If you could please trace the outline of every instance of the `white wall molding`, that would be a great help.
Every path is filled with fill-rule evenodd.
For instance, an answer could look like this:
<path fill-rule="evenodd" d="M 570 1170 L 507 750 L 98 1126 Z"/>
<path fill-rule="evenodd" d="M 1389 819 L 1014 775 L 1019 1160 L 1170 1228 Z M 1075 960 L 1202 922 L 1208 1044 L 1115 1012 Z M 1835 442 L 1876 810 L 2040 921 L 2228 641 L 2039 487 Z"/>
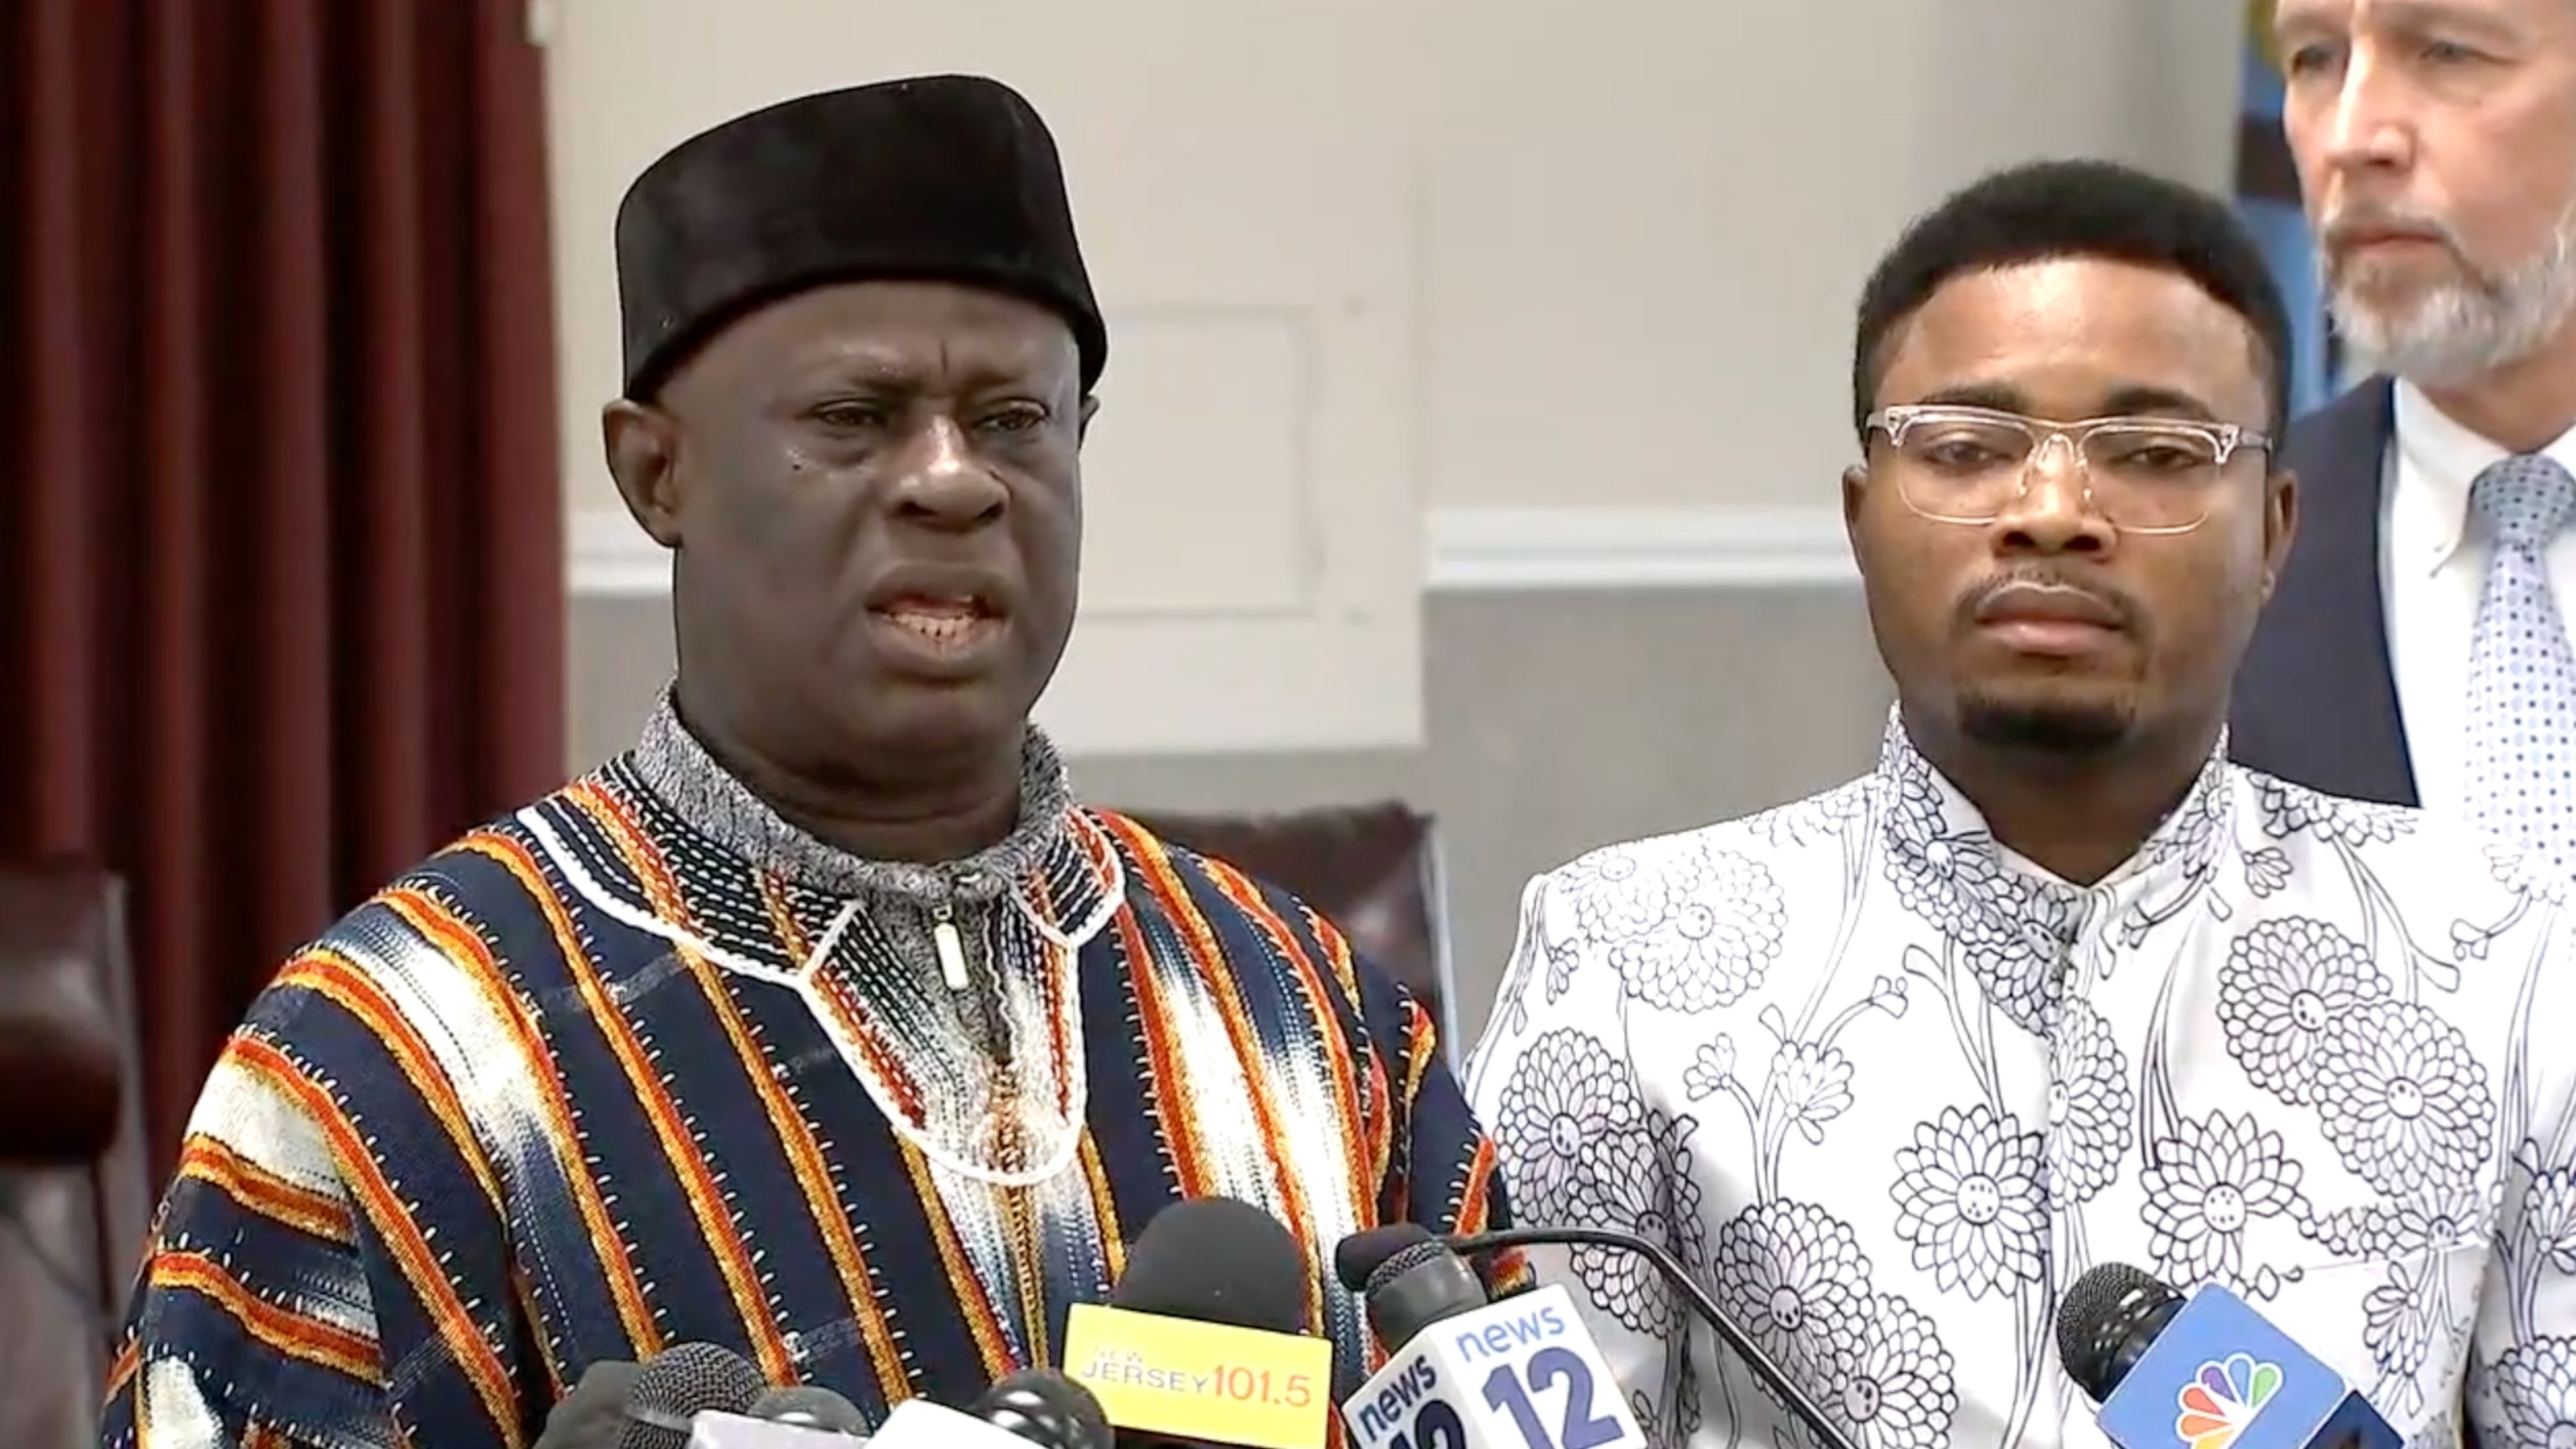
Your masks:
<path fill-rule="evenodd" d="M 1845 587 L 1858 583 L 1838 512 L 1831 508 L 1799 509 L 1710 507 L 1695 509 L 1597 509 L 1559 508 L 1434 510 L 1426 519 L 1425 587 L 1434 592 Z M 656 599 L 668 594 L 668 558 L 620 511 L 586 510 L 573 516 L 568 532 L 571 594 L 582 599 Z"/>
<path fill-rule="evenodd" d="M 1724 589 L 1851 585 L 1857 583 L 1838 509 L 1709 507 L 1693 509 L 1594 509 L 1568 508 L 1435 510 L 1428 516 L 1426 587 L 1439 592 L 1695 588 Z"/>
<path fill-rule="evenodd" d="M 567 523 L 568 591 L 574 599 L 601 600 L 664 598 L 669 594 L 670 573 L 669 554 L 649 538 L 625 512 L 594 508 L 573 512 Z"/>

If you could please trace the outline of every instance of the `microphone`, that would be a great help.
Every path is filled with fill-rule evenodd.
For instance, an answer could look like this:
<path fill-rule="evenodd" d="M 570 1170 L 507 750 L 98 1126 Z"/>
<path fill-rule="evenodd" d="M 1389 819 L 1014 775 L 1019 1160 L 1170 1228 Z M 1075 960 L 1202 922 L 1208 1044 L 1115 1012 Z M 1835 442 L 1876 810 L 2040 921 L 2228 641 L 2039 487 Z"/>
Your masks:
<path fill-rule="evenodd" d="M 978 1400 L 973 1411 L 977 1417 L 1043 1449 L 1112 1449 L 1115 1435 L 1099 1400 L 1093 1393 L 1060 1371 L 1038 1367 L 1019 1371 L 995 1382 Z"/>
<path fill-rule="evenodd" d="M 850 1449 L 866 1440 L 868 1428 L 865 1416 L 843 1396 L 819 1386 L 797 1385 L 764 1388 L 740 1414 L 709 1409 L 693 1416 L 686 1449 Z"/>
<path fill-rule="evenodd" d="M 1052 1449 L 1113 1449 L 1114 1435 L 1097 1399 L 1079 1384 L 1056 1370 L 1035 1367 L 1008 1376 L 988 1388 L 972 1409 L 963 1412 L 916 1399 L 902 1402 L 866 1443 L 868 1449 L 1028 1449 L 1032 1443 Z"/>
<path fill-rule="evenodd" d="M 813 1386 L 774 1388 L 761 1393 L 746 1414 L 707 1412 L 697 1415 L 687 1449 L 907 1449 L 911 1446 L 955 1446 L 971 1449 L 1116 1449 L 1112 1432 L 1094 1396 L 1056 1370 L 1039 1368 L 1020 1371 L 996 1382 L 965 1412 L 915 1398 L 898 1405 L 872 1435 L 859 1411 L 839 1394 Z"/>
<path fill-rule="evenodd" d="M 2089 1269 L 2066 1291 L 2055 1322 L 2059 1355 L 2069 1378 L 2099 1405 L 2097 1425 L 2121 1449 L 2166 1449 L 2177 1444 L 2199 1449 L 2398 1449 L 2404 1439 L 2339 1373 L 2303 1348 L 2222 1283 L 2205 1283 L 2187 1297 L 2135 1266 L 2107 1262 Z"/>
<path fill-rule="evenodd" d="M 1487 1306 L 1490 1299 L 1483 1282 L 1463 1258 L 1419 1224 L 1407 1222 L 1382 1226 L 1343 1239 L 1335 1248 L 1335 1274 L 1345 1287 L 1361 1295 L 1371 1328 L 1387 1352 L 1397 1352 L 1429 1325 Z"/>
<path fill-rule="evenodd" d="M 1303 1333 L 1311 1273 L 1302 1247 L 1284 1225 L 1267 1211 L 1234 1198 L 1213 1197 L 1178 1201 L 1153 1216 L 1130 1248 L 1124 1271 L 1110 1294 L 1109 1305 L 1126 1311 L 1291 1334 Z"/>
<path fill-rule="evenodd" d="M 882 1437 L 870 1438 L 864 1434 L 753 1418 L 746 1415 L 708 1411 L 697 1415 L 685 1443 L 686 1449 L 852 1449 L 883 1442 Z"/>
<path fill-rule="evenodd" d="M 695 1418 L 706 1411 L 741 1415 L 767 1386 L 759 1370 L 741 1356 L 714 1344 L 683 1342 L 644 1362 L 625 1399 L 624 1422 L 616 1441 L 616 1449 L 687 1449 Z"/>
<path fill-rule="evenodd" d="M 626 1419 L 626 1406 L 641 1372 L 641 1364 L 628 1360 L 599 1360 L 589 1365 L 571 1391 L 548 1411 L 534 1449 L 604 1449 L 617 1443 Z"/>
<path fill-rule="evenodd" d="M 1583 1445 L 1590 1449 L 1642 1449 L 1647 1442 L 1605 1360 L 1562 1285 L 1549 1285 L 1492 1303 L 1475 1273 L 1458 1253 L 1417 1225 L 1403 1224 L 1348 1238 L 1336 1248 L 1336 1274 L 1364 1295 L 1371 1326 L 1390 1351 L 1387 1361 L 1340 1409 L 1355 1449 L 1526 1449 L 1530 1446 Z"/>
<path fill-rule="evenodd" d="M 1609 1227 L 1503 1227 L 1493 1232 L 1473 1232 L 1448 1239 L 1449 1246 L 1468 1258 L 1509 1248 L 1615 1248 L 1644 1257 L 1691 1309 L 1692 1315 L 1710 1328 L 1788 1409 L 1824 1449 L 1860 1449 L 1806 1392 L 1726 1311 L 1663 1244 Z"/>
<path fill-rule="evenodd" d="M 875 1433 L 864 1441 L 866 1449 L 1028 1449 L 1026 1440 L 976 1415 L 915 1398 L 899 1403 Z M 838 1449 L 851 1449 L 857 1441 L 841 1438 Z M 790 1449 L 782 1442 L 778 1449 Z"/>
<path fill-rule="evenodd" d="M 1174 1439 L 1264 1449 L 1315 1449 L 1329 1437 L 1332 1342 L 1304 1331 L 1313 1273 L 1304 1251 L 1286 1227 L 1262 1209 L 1228 1198 L 1178 1201 L 1152 1218 L 1129 1250 L 1127 1264 L 1106 1305 L 1077 1304 L 1069 1312 L 1063 1353 L 1066 1374 L 1089 1390 L 1130 1449 Z"/>
<path fill-rule="evenodd" d="M 1825 1416 L 1822 1409 L 1722 1307 L 1666 1247 L 1634 1234 L 1610 1229 L 1528 1227 L 1447 1238 L 1449 1247 L 1464 1257 L 1535 1246 L 1614 1248 L 1643 1255 L 1689 1306 L 1812 1434 L 1824 1449 L 1858 1449 L 1849 1435 Z"/>
<path fill-rule="evenodd" d="M 829 1389 L 809 1384 L 767 1387 L 754 1399 L 746 1411 L 747 1417 L 768 1422 L 827 1430 L 857 1436 L 867 1433 L 867 1419 L 849 1400 Z"/>

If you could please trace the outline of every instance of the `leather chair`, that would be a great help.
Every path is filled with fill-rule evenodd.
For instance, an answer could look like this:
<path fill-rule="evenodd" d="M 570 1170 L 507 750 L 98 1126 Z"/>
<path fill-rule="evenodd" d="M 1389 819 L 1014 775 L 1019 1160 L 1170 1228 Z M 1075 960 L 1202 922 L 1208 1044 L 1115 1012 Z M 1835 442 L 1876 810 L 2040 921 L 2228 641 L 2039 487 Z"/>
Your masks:
<path fill-rule="evenodd" d="M 121 883 L 100 871 L 72 865 L 0 870 L 0 1386 L 0 1444 L 12 1449 L 85 1449 L 94 1444 L 110 1345 L 151 1212 L 139 1098 L 139 1060 Z"/>
<path fill-rule="evenodd" d="M 1457 1037 L 1444 882 L 1433 818 L 1395 801 L 1274 813 L 1234 815 L 1126 811 L 1161 838 L 1228 863 L 1295 896 L 1340 928 L 1355 949 L 1411 990 L 1431 1015 L 1450 1063 L 1456 1066 L 1468 1046 Z"/>

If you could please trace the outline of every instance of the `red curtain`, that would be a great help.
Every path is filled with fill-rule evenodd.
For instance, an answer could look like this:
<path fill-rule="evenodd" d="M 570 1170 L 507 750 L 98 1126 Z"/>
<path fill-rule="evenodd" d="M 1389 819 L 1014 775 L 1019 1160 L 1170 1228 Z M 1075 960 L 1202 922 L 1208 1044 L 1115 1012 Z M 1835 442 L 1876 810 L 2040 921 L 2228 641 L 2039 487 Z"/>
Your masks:
<path fill-rule="evenodd" d="M 131 880 L 148 1120 L 156 1165 L 165 1167 L 214 1051 L 286 953 L 456 831 L 554 785 L 563 775 L 563 579 L 540 54 L 525 35 L 521 0 L 11 0 L 0 12 L 0 339 L 0 718 L 0 858 L 82 856 Z"/>

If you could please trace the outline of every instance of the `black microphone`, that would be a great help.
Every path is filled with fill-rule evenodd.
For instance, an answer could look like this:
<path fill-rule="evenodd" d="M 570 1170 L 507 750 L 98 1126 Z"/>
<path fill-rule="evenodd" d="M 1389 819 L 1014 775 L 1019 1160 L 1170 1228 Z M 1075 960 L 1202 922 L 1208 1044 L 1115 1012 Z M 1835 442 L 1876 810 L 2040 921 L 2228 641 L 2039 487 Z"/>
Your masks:
<path fill-rule="evenodd" d="M 1227 1197 L 1178 1200 L 1153 1216 L 1130 1247 L 1124 1267 L 1109 1296 L 1107 1306 L 1124 1311 L 1292 1335 L 1305 1335 L 1313 1269 L 1300 1242 L 1277 1218 L 1257 1206 Z M 1193 1449 L 1222 1440 L 1121 1428 L 1115 1440 L 1120 1449 Z M 1317 1388 L 1329 1395 L 1329 1383 Z"/>
<path fill-rule="evenodd" d="M 969 1412 L 989 1424 L 1048 1449 L 1112 1449 L 1116 1437 L 1097 1398 L 1086 1388 L 1055 1369 L 1039 1367 L 1022 1370 L 995 1382 L 977 1401 Z"/>
<path fill-rule="evenodd" d="M 2089 1269 L 2063 1294 L 2055 1328 L 2061 1362 L 2070 1379 L 2098 1404 L 2096 1425 L 2111 1443 L 2133 1449 L 2225 1437 L 2234 1449 L 2398 1449 L 2404 1438 L 2338 1370 L 2300 1345 L 2223 1282 L 2205 1282 L 2187 1294 L 2130 1265 L 2104 1262 Z"/>
<path fill-rule="evenodd" d="M 2184 1295 L 2147 1273 L 2120 1263 L 2098 1264 L 2073 1283 L 2062 1298 L 2055 1324 L 2055 1335 L 2061 1362 L 2070 1379 L 2098 1404 L 2108 1399 L 2187 1303 Z"/>
<path fill-rule="evenodd" d="M 1097 1400 L 1084 1388 L 1055 1370 L 1039 1368 L 1020 1371 L 994 1383 L 969 1410 L 950 1409 L 919 1398 L 903 1400 L 865 1442 L 872 1449 L 998 1449 L 1004 1444 L 1041 1445 L 1049 1449 L 1113 1449 L 1116 1439 Z M 771 1447 L 746 1438 L 743 1449 L 789 1449 L 782 1443 Z"/>
<path fill-rule="evenodd" d="M 742 1413 L 706 1408 L 693 1417 L 687 1449 L 852 1449 L 863 1443 L 874 1449 L 986 1449 L 1013 1443 L 1051 1449 L 1113 1449 L 1115 1441 L 1103 1410 L 1089 1391 L 1055 1370 L 1040 1368 L 1015 1373 L 991 1385 L 970 1407 L 961 1411 L 918 1396 L 896 1404 L 882 1423 L 871 1427 L 857 1408 L 837 1393 L 815 1386 L 780 1386 L 761 1392 Z"/>
<path fill-rule="evenodd" d="M 742 1414 L 768 1386 L 759 1370 L 743 1357 L 715 1344 L 685 1342 L 646 1360 L 627 1395 L 622 1426 L 615 1449 L 686 1449 L 696 1415 L 703 1412 Z"/>
<path fill-rule="evenodd" d="M 1364 1278 L 1369 1321 L 1386 1347 L 1386 1361 L 1340 1408 L 1354 1440 L 1372 1445 L 1451 1449 L 1499 1449 L 1506 1445 L 1638 1445 L 1645 1439 L 1607 1360 L 1563 1284 L 1495 1297 L 1461 1255 L 1417 1225 L 1396 1224 L 1345 1240 L 1335 1250 L 1336 1273 L 1347 1283 Z M 1531 1391 L 1561 1387 L 1560 1414 L 1552 1425 L 1543 1422 Z"/>
<path fill-rule="evenodd" d="M 1858 1449 L 1848 1434 L 1826 1417 L 1822 1409 L 1729 1315 L 1668 1249 L 1639 1235 L 1610 1229 L 1529 1227 L 1449 1237 L 1446 1245 L 1458 1254 L 1471 1257 L 1511 1249 L 1544 1246 L 1614 1248 L 1642 1255 L 1751 1371 L 1827 1449 Z"/>
<path fill-rule="evenodd" d="M 1384 1225 L 1343 1239 L 1335 1248 L 1335 1272 L 1342 1285 L 1362 1297 L 1370 1327 L 1388 1354 L 1396 1353 L 1431 1324 L 1485 1307 L 1491 1300 L 1482 1280 L 1464 1258 L 1420 1224 L 1403 1222 Z"/>
<path fill-rule="evenodd" d="M 624 1360 L 599 1360 L 589 1365 L 571 1390 L 548 1411 L 534 1449 L 608 1449 L 617 1444 L 626 1420 L 626 1404 L 641 1373 L 641 1364 Z"/>
<path fill-rule="evenodd" d="M 1422 1242 L 1440 1241 L 1428 1229 L 1417 1223 L 1407 1221 L 1385 1224 L 1347 1236 L 1334 1245 L 1334 1265 L 1336 1276 L 1346 1289 L 1356 1292 L 1389 1258 Z"/>
<path fill-rule="evenodd" d="M 864 1436 L 868 1430 L 868 1419 L 847 1398 L 829 1389 L 811 1384 L 769 1387 L 754 1398 L 744 1412 L 746 1417 L 759 1421 L 834 1432 L 852 1436 Z"/>
<path fill-rule="evenodd" d="M 1125 1267 L 1108 1298 L 1109 1306 L 1130 1311 L 1291 1334 L 1306 1332 L 1306 1307 L 1312 1272 L 1300 1243 L 1277 1218 L 1256 1206 L 1231 1198 L 1211 1197 L 1179 1200 L 1154 1215 L 1130 1247 Z"/>
<path fill-rule="evenodd" d="M 640 1364 L 618 1361 L 596 1363 L 550 1416 L 540 1445 L 545 1449 L 682 1449 L 700 1440 L 773 1449 L 841 1441 L 894 1443 L 924 1435 L 944 1446 L 981 1424 L 1046 1449 L 1114 1449 L 1115 1441 L 1099 1402 L 1087 1389 L 1051 1368 L 1026 1369 L 993 1383 L 968 1411 L 943 1409 L 926 1401 L 908 1401 L 872 1433 L 865 1415 L 843 1395 L 816 1385 L 767 1386 L 756 1368 L 741 1356 L 716 1345 L 687 1342 Z M 624 1403 L 609 1411 L 612 1394 Z"/>

